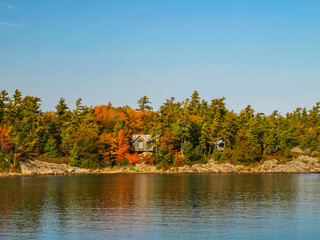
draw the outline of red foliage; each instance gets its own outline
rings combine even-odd
[[[10,139],[8,135],[8,131],[7,126],[5,123],[4,125],[0,127],[0,143],[1,153],[4,149],[8,149],[12,147],[12,145]]]

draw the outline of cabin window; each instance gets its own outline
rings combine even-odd
[[[144,148],[144,142],[138,142],[138,143],[137,147],[140,148]]]

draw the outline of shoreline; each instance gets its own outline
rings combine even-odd
[[[134,165],[136,167],[121,167],[117,169],[106,168],[102,169],[86,169],[77,167],[73,167],[66,164],[49,163],[36,160],[21,161],[21,173],[11,172],[0,172],[0,177],[29,176],[60,175],[100,174],[120,174],[118,173],[135,174],[141,173],[144,174],[196,174],[200,175],[207,174],[305,174],[320,173],[320,160],[317,158],[306,156],[299,156],[298,158],[294,158],[286,163],[281,163],[275,159],[265,161],[261,164],[253,166],[235,165],[228,163],[218,163],[212,160],[205,164],[197,164],[189,166],[187,165],[179,167],[172,167],[167,170],[157,169],[156,166],[150,166],[143,163]]]

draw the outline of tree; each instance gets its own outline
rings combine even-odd
[[[2,90],[0,94],[0,124],[2,123],[5,113],[7,103],[9,100],[10,99],[6,96],[8,96],[8,92],[7,92],[4,90]]]
[[[47,156],[52,158],[56,158],[58,155],[58,151],[56,142],[53,138],[49,138],[47,142],[45,147],[46,153]]]
[[[82,155],[81,157],[81,152],[80,148],[76,145],[74,145],[71,151],[70,160],[70,161],[69,165],[72,166],[80,167],[81,165],[81,161]]]
[[[202,157],[201,151],[199,145],[198,147],[194,147],[194,146],[191,142],[187,141],[182,145],[183,156],[184,154],[184,160],[186,164],[190,165],[195,162],[203,160],[203,155]]]
[[[187,114],[190,115],[190,114],[195,115],[199,113],[200,105],[200,100],[199,93],[196,91],[194,91],[191,97],[191,100],[188,106],[187,107]]]
[[[138,154],[136,153],[132,154],[128,153],[127,155],[126,153],[126,159],[128,159],[129,163],[134,164],[138,163],[140,162],[140,158]]]
[[[123,129],[121,129],[118,134],[118,147],[116,155],[116,159],[118,164],[120,164],[125,158],[126,160],[127,155],[129,152],[130,148],[131,148],[129,143],[129,139],[126,133]]]
[[[172,164],[173,163],[174,155],[170,153],[168,146],[164,144],[160,146],[157,155],[158,155],[157,158],[156,162],[158,166],[162,167],[166,167]]]
[[[64,98],[61,98],[59,101],[58,105],[56,105],[56,112],[58,120],[58,125],[61,127],[67,123],[70,119],[70,115],[69,109],[66,103]]]
[[[137,110],[142,111],[146,110],[146,109],[151,111],[152,109],[153,108],[149,105],[147,105],[152,103],[150,102],[148,97],[146,96],[144,96],[140,98],[137,102],[139,106],[139,109]]]
[[[0,144],[1,152],[2,154],[3,150],[5,150],[11,148],[12,146],[10,139],[8,135],[8,131],[7,126],[5,123],[3,126],[0,126]]]

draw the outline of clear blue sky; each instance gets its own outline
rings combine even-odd
[[[270,0],[266,1],[256,0],[247,1],[235,0],[181,1],[169,0],[149,1],[139,0],[126,1],[62,0],[51,1],[35,0],[0,0],[0,87],[12,94],[17,87],[25,95],[39,96],[42,100],[42,110],[54,109],[60,97],[64,97],[71,108],[78,97],[83,98],[83,103],[90,106],[111,102],[115,106],[129,105],[136,108],[136,100],[145,95],[149,97],[156,109],[167,99],[173,96],[180,101],[191,95],[194,90],[198,91],[201,97],[207,100],[224,96],[228,107],[238,112],[249,104],[258,112],[270,113],[276,109],[283,113],[294,110],[297,106],[311,108],[320,98],[320,0]]]

